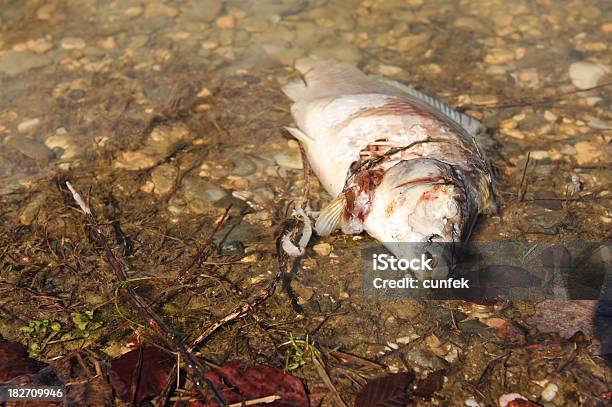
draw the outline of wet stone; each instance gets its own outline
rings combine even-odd
[[[153,192],[159,195],[164,195],[171,191],[174,186],[178,172],[177,168],[173,165],[169,164],[162,164],[154,169],[151,173],[151,180],[153,184]]]
[[[0,73],[4,74],[11,77],[27,72],[32,69],[43,67],[48,65],[53,61],[45,55],[41,55],[31,52],[26,52],[8,51],[1,55],[0,56]]]
[[[134,151],[126,151],[119,154],[114,164],[115,168],[122,168],[133,171],[151,168],[152,167],[165,159],[182,144],[189,142],[196,136],[183,125],[178,123],[171,125],[161,125],[152,130],[141,149]]]
[[[56,150],[56,149],[60,150],[58,153],[58,157],[62,160],[70,160],[74,159],[78,157],[82,154],[82,150],[80,145],[71,137],[64,130],[58,132],[54,135],[49,136],[45,141],[45,145],[51,149]]]
[[[577,62],[570,65],[569,70],[569,75],[572,83],[579,89],[587,89],[596,86],[605,75],[611,73],[610,68],[600,63],[582,62]]]
[[[54,152],[41,142],[31,138],[20,136],[10,136],[5,141],[6,144],[23,154],[37,161],[45,161],[53,159],[55,156]]]
[[[63,39],[62,40],[60,44],[63,49],[70,50],[80,50],[85,48],[86,44],[84,40],[80,38],[74,37],[67,37]]]
[[[211,204],[220,200],[226,196],[226,192],[217,186],[196,176],[188,176],[183,180],[182,189],[184,198],[190,210],[195,213],[205,213],[211,209]]]
[[[223,2],[220,0],[208,0],[204,2],[200,0],[188,0],[185,5],[185,10],[184,15],[187,20],[207,22],[212,22],[220,13],[223,7]]]
[[[407,357],[408,361],[430,371],[433,371],[447,369],[449,366],[448,362],[429,351],[421,348],[418,348],[408,353]]]
[[[20,222],[25,225],[30,225],[36,218],[40,210],[40,208],[44,203],[47,198],[47,193],[40,193],[35,196],[26,206],[22,211],[19,218]]]
[[[17,128],[20,133],[26,133],[30,132],[38,127],[40,123],[40,119],[36,118],[33,118],[25,120],[18,124]]]

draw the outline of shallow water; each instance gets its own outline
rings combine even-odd
[[[272,267],[273,233],[287,202],[300,200],[303,183],[298,146],[281,128],[291,124],[288,101],[279,88],[297,75],[292,68],[295,59],[309,55],[354,63],[367,72],[408,83],[469,113],[484,123],[479,141],[495,167],[499,213],[481,218],[473,237],[477,241],[609,241],[611,234],[610,193],[611,87],[601,86],[612,81],[612,5],[605,1],[496,0],[280,1],[74,1],[0,1],[0,194],[4,209],[0,211],[5,239],[19,229],[22,243],[40,236],[40,225],[59,214],[51,202],[60,199],[54,181],[71,179],[95,198],[112,193],[121,204],[131,233],[141,233],[138,228],[168,226],[180,239],[198,231],[189,228],[201,220],[208,226],[229,203],[251,209],[229,239],[246,247],[247,257],[268,250],[268,262],[250,259],[238,280],[245,290]],[[314,243],[330,244],[334,258],[311,251],[287,293],[281,293],[273,314],[299,316],[287,330],[313,330],[323,317],[335,320],[319,332],[321,341],[399,368],[435,369],[443,365],[454,379],[444,391],[447,403],[456,387],[463,398],[478,393],[460,384],[462,376],[477,380],[487,363],[474,348],[467,329],[448,334],[457,305],[367,303],[360,297],[356,264],[361,240],[336,235]],[[576,405],[585,400],[597,400],[601,385],[576,384],[558,373],[559,395],[551,405]],[[454,343],[462,361],[474,361],[474,367],[464,366],[441,350],[435,359],[419,346],[435,330],[445,343]],[[487,402],[512,389],[529,397],[542,389],[527,388],[522,378],[492,385]],[[576,326],[605,341],[590,321],[599,317],[592,303]],[[330,199],[312,176],[311,206],[317,209]],[[422,339],[406,347],[406,358],[386,349],[400,337],[410,344],[414,335]],[[488,328],[478,327],[477,333],[492,355],[502,351],[490,343]],[[15,314],[0,330],[4,336],[17,338]],[[528,370],[529,355],[520,355],[517,372]],[[604,342],[604,348],[590,349],[585,357],[612,351]],[[45,282],[27,279],[44,291]],[[516,305],[527,316],[534,309]],[[24,321],[27,307],[17,312]],[[8,271],[2,280],[15,278]]]

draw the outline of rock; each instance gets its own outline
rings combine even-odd
[[[160,16],[175,17],[178,15],[178,11],[174,8],[163,3],[159,2],[148,2],[145,8],[144,13],[144,18],[147,19],[154,17]]]
[[[319,255],[322,256],[327,256],[331,253],[332,249],[332,246],[328,243],[320,243],[313,246],[313,251]]]
[[[64,130],[58,132],[54,135],[49,136],[45,141],[45,145],[51,149],[55,149],[57,148],[62,150],[60,157],[60,159],[65,160],[71,160],[76,158],[81,155],[82,151],[81,147],[76,143],[72,137],[70,137]]]
[[[488,28],[484,26],[480,20],[476,18],[467,16],[460,16],[455,19],[454,23],[454,27],[463,29],[480,33],[485,33],[490,32]]]
[[[20,52],[11,50],[0,55],[0,72],[10,77],[16,76],[32,69],[43,67],[49,65],[52,61],[46,56],[42,55],[38,55],[32,52]]]
[[[182,189],[185,200],[190,210],[195,213],[204,213],[210,210],[211,204],[217,202],[226,196],[226,192],[215,185],[208,182],[197,176],[188,176],[183,180]]]
[[[132,37],[131,37],[127,45],[127,49],[128,48],[135,50],[140,48],[147,44],[149,40],[149,36],[147,35],[136,35]]]
[[[397,42],[396,47],[397,51],[404,52],[409,51],[414,48],[426,42],[431,37],[427,34],[423,34],[411,35],[400,38]]]
[[[78,50],[83,49],[86,47],[86,43],[83,39],[76,37],[65,37],[67,38],[63,38],[60,44],[63,49],[70,50],[74,50],[74,49]]]
[[[124,14],[126,16],[129,18],[133,18],[138,16],[142,14],[143,12],[143,8],[139,6],[132,6],[125,9]]]
[[[604,23],[601,27],[601,31],[605,33],[612,33],[612,23]]]
[[[513,61],[515,57],[515,53],[509,50],[498,48],[494,48],[486,55],[484,61],[488,64],[495,65],[499,65],[506,64]]]
[[[38,127],[41,121],[37,118],[33,118],[25,120],[18,124],[17,128],[20,133],[26,133],[31,131]]]
[[[239,21],[238,27],[248,32],[263,32],[269,28],[270,24],[268,20],[264,18],[252,17],[247,17]]]
[[[407,357],[408,361],[421,367],[431,371],[442,370],[446,369],[450,366],[444,359],[440,358],[431,352],[424,349],[418,348],[408,353]]]
[[[361,57],[361,51],[356,46],[349,44],[339,44],[332,46],[322,46],[312,51],[312,54],[320,58],[325,59],[331,59],[344,62],[350,62],[355,63],[359,61]]]
[[[302,169],[303,167],[301,157],[299,150],[295,149],[288,149],[288,150],[278,153],[274,155],[274,159],[277,164],[282,167],[290,169]]]
[[[211,22],[219,15],[223,7],[223,2],[220,0],[207,0],[204,2],[200,0],[188,0],[185,6],[185,10],[184,17],[188,20],[194,21]]]
[[[574,157],[579,165],[584,165],[598,163],[604,154],[602,147],[594,143],[590,142],[579,142],[574,145],[576,152]]]
[[[549,122],[555,122],[557,119],[559,117],[547,109],[544,113],[544,119]]]
[[[579,89],[587,89],[595,86],[599,83],[600,79],[611,72],[609,67],[600,63],[582,62],[577,62],[570,65],[569,72],[570,80],[575,87]]]
[[[403,72],[402,68],[395,66],[391,65],[381,64],[378,68],[378,72],[382,75],[387,76],[391,76],[399,74]]]
[[[41,38],[34,40],[30,40],[26,43],[29,50],[30,50],[37,53],[44,53],[53,48],[53,44],[45,39],[46,38]]]
[[[22,211],[19,217],[20,223],[26,225],[30,225],[36,218],[39,212],[40,208],[44,203],[47,198],[47,193],[40,193],[35,196],[26,206]]]
[[[230,29],[234,27],[235,25],[235,18],[231,15],[226,15],[218,17],[215,21],[216,24],[219,28],[224,29]]]
[[[54,152],[38,140],[33,139],[21,136],[9,136],[5,141],[5,143],[27,156],[35,160],[42,161],[50,160],[56,157],[55,156]]]
[[[41,6],[36,12],[36,16],[39,20],[46,21],[51,19],[52,15],[56,8],[56,4],[51,3]]]
[[[164,195],[171,191],[174,186],[178,172],[177,168],[173,165],[169,164],[162,164],[154,169],[151,174],[151,180],[154,187],[153,192],[159,195]]]
[[[559,389],[557,385],[553,383],[550,383],[546,385],[546,386],[542,391],[541,395],[542,399],[549,402],[553,400],[558,392]]]
[[[549,158],[549,154],[547,151],[543,150],[532,150],[530,154],[530,158],[536,160],[543,160]]]
[[[233,175],[244,177],[251,175],[257,171],[257,165],[249,157],[245,156],[240,156],[231,159],[234,165],[233,171],[231,171]]]
[[[301,305],[310,300],[314,296],[315,292],[311,287],[306,286],[301,283],[296,279],[291,279],[290,287],[294,294],[298,296],[298,303]]]
[[[195,138],[195,134],[191,132],[182,124],[177,123],[173,124],[165,124],[157,126],[149,135],[145,141],[144,145],[141,149],[134,151],[128,151],[120,153],[114,164],[115,168],[122,168],[134,171],[146,169],[150,168],[167,158],[171,154],[182,144],[189,142]]]

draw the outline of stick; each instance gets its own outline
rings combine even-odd
[[[172,348],[177,350],[185,361],[187,369],[194,384],[195,389],[201,396],[205,398],[206,394],[203,390],[204,384],[211,392],[216,402],[221,406],[225,405],[224,400],[208,379],[204,375],[203,370],[198,361],[192,353],[185,345],[177,333],[167,325],[148,305],[145,300],[128,285],[126,285],[127,298],[137,310],[147,317],[148,325]],[[96,217],[91,209],[84,201],[71,184],[67,180],[66,185],[71,192],[75,200],[87,217],[91,224],[92,230],[98,243],[103,247],[106,259],[110,266],[113,270],[118,280],[122,283],[128,280],[127,274],[123,268],[121,263],[112,250],[97,221]]]

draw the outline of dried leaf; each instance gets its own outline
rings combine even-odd
[[[46,365],[28,357],[27,349],[21,343],[6,341],[0,336],[0,382],[5,382],[22,375],[32,374],[38,371]]]
[[[103,376],[97,376],[89,380],[82,383],[77,383],[72,385],[67,388],[67,404],[77,406],[109,406],[113,405],[113,394],[111,386],[106,381]]]
[[[403,373],[390,374],[370,380],[357,396],[355,403],[355,407],[403,407],[411,401],[412,392],[411,385],[415,378],[412,373],[402,372]]]
[[[37,361],[29,357],[26,348],[21,344],[17,342],[6,341],[0,335],[0,383],[4,384],[9,383],[14,386],[58,386],[63,384],[52,367]],[[63,402],[37,401],[30,401],[26,402],[13,402],[5,404],[8,407],[19,407],[23,406],[34,407],[61,406]]]
[[[154,397],[160,394],[163,390],[167,382],[168,377],[175,363],[175,359],[173,355],[156,347],[142,347],[131,351],[121,356],[112,362],[108,374],[110,382],[117,395],[127,402],[134,400],[139,403],[146,399]],[[136,395],[134,396],[134,386],[136,390]]]
[[[270,407],[309,407],[309,401],[302,383],[299,379],[273,367],[261,364],[249,368],[241,360],[235,360],[227,363],[218,369],[211,370],[205,374],[223,398],[226,403],[237,403],[267,396],[276,395],[282,398],[266,405]],[[204,403],[197,402],[191,403],[191,407],[217,407],[211,399]]]

